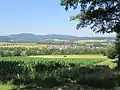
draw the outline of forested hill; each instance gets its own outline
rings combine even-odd
[[[10,37],[6,36],[0,36],[0,42],[7,42],[11,40]]]
[[[37,35],[29,33],[20,33],[22,34],[17,34],[5,36],[0,36],[0,41],[32,41],[36,40],[34,41],[40,40],[53,39],[68,40],[113,40],[116,38],[112,37],[80,37],[68,35],[61,35],[57,34],[43,35]]]

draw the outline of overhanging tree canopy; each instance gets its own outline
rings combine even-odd
[[[78,20],[77,29],[82,28],[89,26],[90,26],[93,31],[103,33],[109,33],[114,32],[119,33],[120,31],[120,0],[61,0],[61,5],[66,7],[65,8],[67,11],[69,8],[73,8],[74,9],[79,8],[80,10],[80,11],[76,16],[72,16],[71,19],[72,20]]]
[[[116,47],[116,57],[118,57],[118,67],[120,67],[120,0],[61,0],[61,5],[66,7],[65,8],[67,11],[70,8],[77,9],[77,7],[80,11],[76,16],[72,16],[71,19],[72,20],[77,20],[78,22],[77,26],[76,28],[78,29],[83,28],[89,26],[90,26],[93,31],[99,33],[110,33],[115,32],[117,34],[116,39],[116,43],[115,41]]]

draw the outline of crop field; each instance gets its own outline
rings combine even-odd
[[[107,40],[78,40],[74,42],[76,43],[80,43],[91,42],[107,42]]]
[[[0,48],[15,48],[19,47],[30,48],[41,48],[46,47],[48,46],[43,44],[29,43],[12,43],[2,42],[4,43],[0,42]]]
[[[47,58],[82,58],[87,59],[85,58],[90,59],[107,59],[107,57],[102,55],[43,55],[39,56],[29,56],[32,57]]]
[[[72,64],[86,65],[93,65],[97,63],[103,62],[103,61],[107,60],[107,59],[103,57],[104,58],[96,58],[98,57],[94,58],[75,58],[75,55],[74,58],[70,57],[71,58],[59,58],[61,57],[57,58],[59,57],[55,58],[47,57],[47,58],[33,57],[0,57],[0,61],[19,61],[28,62],[32,62],[45,63],[43,64],[52,62],[56,63],[60,63],[64,65],[67,64],[74,63]]]

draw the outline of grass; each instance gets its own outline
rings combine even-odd
[[[11,90],[15,87],[13,85],[0,85],[0,90]]]
[[[108,68],[114,69],[117,65],[117,64],[112,62],[115,60],[109,59],[105,60],[107,61],[101,62],[95,65],[106,65],[110,67]]]

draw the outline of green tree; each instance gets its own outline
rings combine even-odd
[[[6,57],[11,56],[12,56],[12,53],[8,50],[9,51],[5,51],[4,54]]]
[[[21,56],[21,53],[23,53],[19,50],[14,50],[12,54],[14,56]]]
[[[0,55],[1,57],[5,57],[4,52],[5,51],[0,51]]]
[[[115,59],[116,55],[116,53],[115,46],[109,46],[108,48],[107,46],[106,53],[107,57],[113,59]]]
[[[118,67],[120,67],[120,31],[118,34],[117,32],[116,41],[115,43],[116,45],[115,49],[116,47],[116,53],[118,60]],[[119,29],[120,29],[120,28],[119,27]]]
[[[71,17],[71,20],[77,20],[78,22],[77,26],[75,27],[78,29],[84,28],[85,27],[90,26],[90,27],[94,32],[99,33],[110,33],[115,32],[117,34],[116,41],[116,50],[118,58],[119,63],[120,61],[120,0],[61,0],[61,5],[64,6],[66,10],[70,9],[68,8],[79,9],[80,12],[76,15]],[[120,62],[118,65],[120,66]]]

